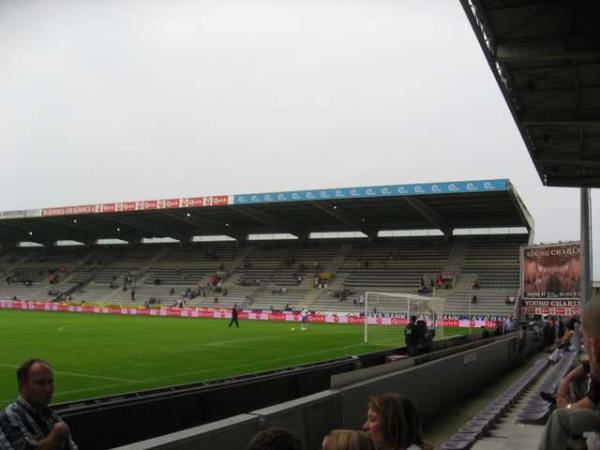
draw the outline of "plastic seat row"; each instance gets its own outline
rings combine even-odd
[[[572,367],[578,352],[565,352],[560,359],[555,365],[552,374],[540,386],[535,395],[529,401],[517,418],[517,423],[524,424],[534,424],[541,425],[545,423],[553,408],[551,404],[540,397],[539,392],[546,392],[554,393],[560,382]]]
[[[490,429],[494,428],[495,423],[502,418],[536,380],[548,365],[548,360],[544,359],[538,361],[523,375],[512,385],[496,398],[446,441],[441,447],[442,450],[462,450],[471,448],[477,440],[486,435]]]

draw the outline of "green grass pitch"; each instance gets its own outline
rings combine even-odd
[[[381,345],[363,344],[363,326],[310,323],[307,332],[301,332],[298,326],[288,322],[240,321],[240,328],[227,328],[227,320],[150,317],[0,310],[0,408],[17,398],[17,392],[15,371],[20,362],[32,357],[46,359],[53,365],[55,376],[55,403],[174,385],[185,384],[313,362],[383,349]],[[403,330],[399,328],[394,348],[403,345]],[[465,333],[463,329],[446,329],[445,336]]]

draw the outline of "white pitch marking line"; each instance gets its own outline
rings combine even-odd
[[[102,376],[85,374],[76,372],[58,371],[53,369],[53,372],[57,374],[61,374],[94,379],[101,379],[111,381],[116,381],[129,383],[133,383],[138,382],[138,380],[134,380],[121,378]],[[0,363],[0,367],[3,367],[15,369],[19,367],[18,366]]]
[[[144,382],[151,381],[156,381],[169,378],[174,378],[182,376],[193,375],[220,370],[228,370],[254,366],[259,364],[283,361],[305,356],[314,355],[331,352],[331,351],[342,350],[364,345],[362,344],[354,344],[349,346],[330,348],[330,349],[311,352],[297,353],[289,356],[258,361],[246,364],[206,369],[197,371],[187,372],[163,376],[161,377],[151,378],[143,380]]]
[[[276,334],[278,335],[273,335],[250,338],[242,339],[226,340],[206,343],[202,345],[206,346],[220,346],[232,343],[241,342],[268,340],[275,338],[281,337],[281,334]]]

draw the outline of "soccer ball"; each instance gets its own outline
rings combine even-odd
[[[291,331],[295,331],[295,327],[293,327],[289,330]]]

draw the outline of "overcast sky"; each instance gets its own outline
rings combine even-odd
[[[0,211],[116,201],[304,189],[496,178],[510,178],[536,221],[536,243],[579,239],[579,190],[543,187],[458,0],[271,0],[57,1],[1,0],[0,7],[0,144],[2,165]],[[600,193],[592,192],[593,212],[600,214]],[[600,232],[595,231],[595,255],[600,254]],[[600,263],[595,256],[595,279],[600,279]]]

